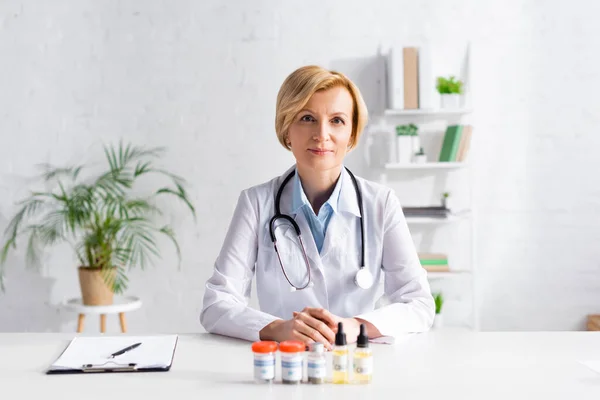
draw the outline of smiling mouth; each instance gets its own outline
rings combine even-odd
[[[334,152],[332,150],[320,149],[308,149],[312,154],[319,155],[326,155]]]

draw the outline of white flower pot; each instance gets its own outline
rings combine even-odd
[[[435,315],[432,328],[435,329],[440,329],[443,325],[443,318],[442,314],[435,314]]]
[[[420,142],[420,137],[417,135],[413,136],[411,136],[412,144],[412,148],[413,154],[418,153],[421,147]]]
[[[456,109],[460,108],[460,95],[458,94],[442,94],[440,95],[441,99],[441,108],[444,109]]]
[[[419,164],[423,164],[427,162],[427,156],[424,154],[420,155],[414,155],[413,160],[414,163]]]
[[[413,149],[413,141],[411,136],[401,135],[397,135],[396,138],[397,159],[397,163],[404,164],[411,163],[414,152]]]

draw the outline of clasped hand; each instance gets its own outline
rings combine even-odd
[[[262,340],[273,340],[279,342],[286,340],[297,340],[309,344],[315,342],[319,342],[324,344],[325,348],[330,350],[335,340],[335,335],[338,330],[338,323],[342,322],[344,331],[348,343],[354,343],[360,331],[360,321],[354,318],[342,318],[337,316],[322,308],[314,308],[306,307],[300,312],[294,312],[293,317],[289,320],[277,320],[268,325],[259,333]]]

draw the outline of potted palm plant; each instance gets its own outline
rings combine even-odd
[[[18,239],[23,236],[27,237],[26,260],[28,265],[38,265],[41,250],[62,243],[70,244],[78,261],[78,271],[83,303],[87,305],[102,305],[113,304],[113,294],[121,294],[128,286],[127,270],[133,267],[144,268],[153,256],[160,256],[156,236],[164,234],[173,244],[179,260],[181,260],[180,248],[170,225],[160,225],[157,221],[162,212],[155,201],[159,196],[170,196],[182,202],[195,218],[195,210],[186,193],[184,179],[156,166],[155,162],[164,152],[164,148],[148,148],[126,145],[121,142],[116,146],[104,146],[104,153],[109,167],[105,171],[84,179],[83,174],[90,166],[55,167],[43,164],[41,177],[45,185],[54,188],[48,191],[34,191],[26,198],[19,202],[19,210],[11,219],[5,232],[6,240],[0,252],[0,286],[4,291],[4,268],[9,251],[16,248]],[[166,186],[159,184],[146,196],[134,194],[134,184],[144,177],[151,177],[150,182],[156,184],[160,181],[159,176],[166,180]]]
[[[441,108],[446,109],[455,109],[459,108],[460,104],[460,96],[463,92],[463,82],[457,79],[453,76],[449,76],[448,78],[442,77],[437,77],[437,83],[436,88],[441,97]]]

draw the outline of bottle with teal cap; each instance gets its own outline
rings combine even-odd
[[[343,324],[339,321],[335,339],[335,343],[333,347],[332,354],[333,365],[332,382],[335,384],[343,384],[348,383],[348,351],[346,339],[346,335],[343,330]]]

